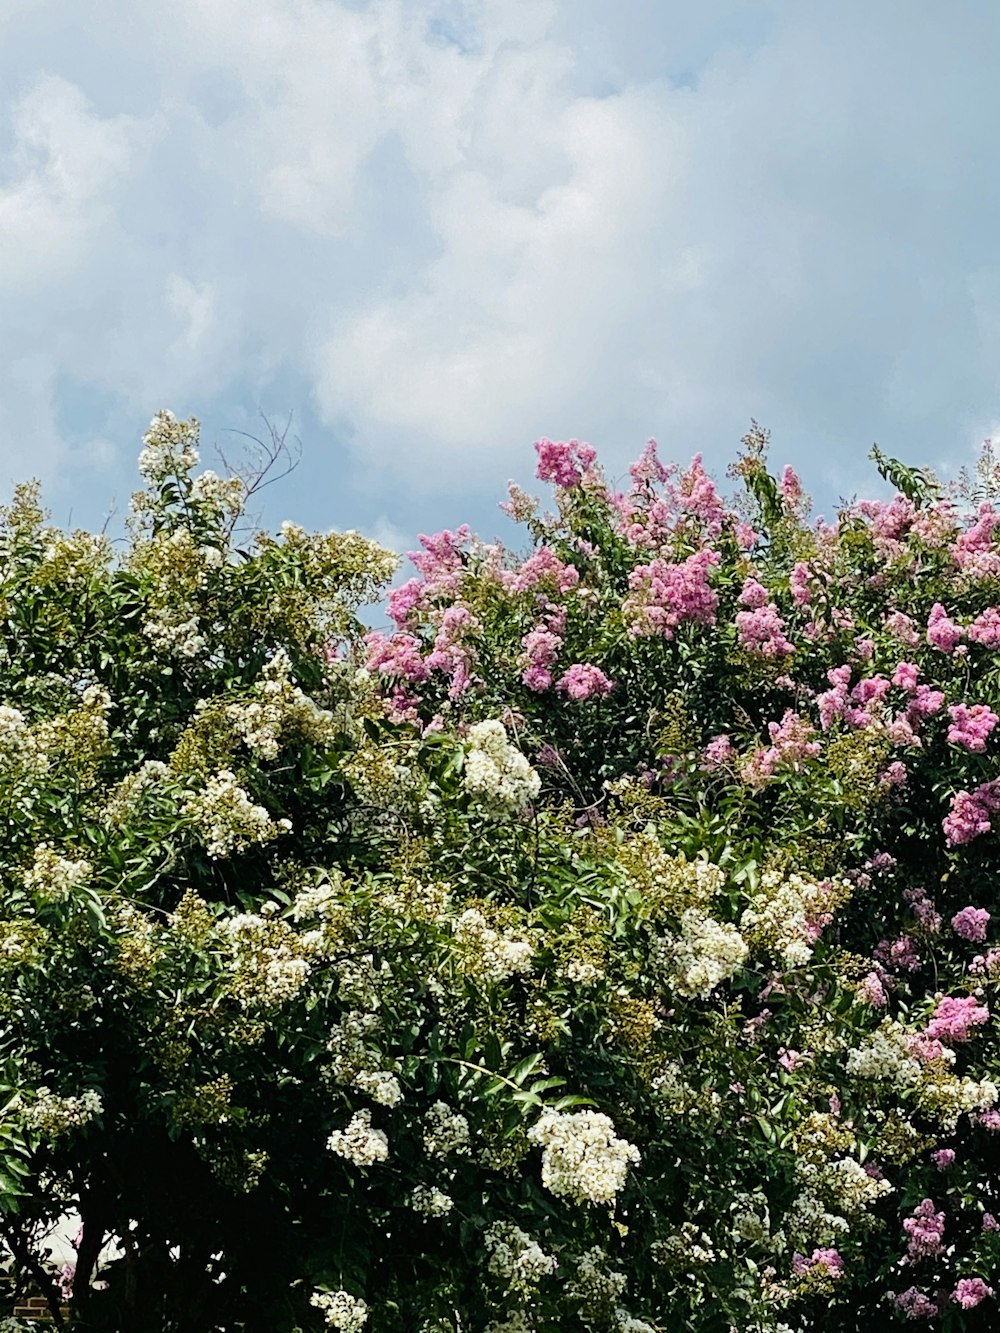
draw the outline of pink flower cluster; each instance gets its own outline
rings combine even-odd
[[[927,1037],[951,1044],[964,1042],[970,1039],[971,1035],[970,1029],[985,1024],[989,1018],[989,1011],[987,1007],[978,1003],[974,996],[964,997],[945,997],[940,1000],[925,1031]]]
[[[951,1296],[952,1301],[965,1309],[974,1308],[980,1304],[988,1297],[993,1295],[993,1290],[981,1277],[960,1278]]]
[[[607,676],[596,665],[576,663],[570,666],[556,684],[556,688],[567,695],[572,700],[578,702],[605,696],[611,692],[613,685]]]
[[[565,490],[579,485],[596,460],[596,451],[591,445],[573,440],[566,442],[555,442],[547,438],[543,438],[534,445],[538,458],[537,476],[540,480],[551,482]]]
[[[745,583],[739,598],[740,604],[746,608],[735,615],[735,622],[741,647],[767,658],[777,658],[794,653],[794,646],[785,635],[785,624],[779,613],[776,604],[769,599],[766,589],[755,579],[749,578]]]
[[[949,617],[941,603],[934,603],[928,619],[927,628],[927,641],[932,646],[948,654],[952,653],[965,636],[965,630]]]
[[[951,922],[953,930],[961,937],[971,942],[982,942],[986,937],[987,929],[990,918],[990,912],[984,909],[967,906],[953,916]]]
[[[938,1304],[914,1285],[907,1290],[897,1294],[893,1294],[891,1298],[899,1310],[910,1320],[927,1319],[934,1318],[939,1312]]]
[[[960,703],[949,707],[948,711],[951,722],[946,736],[949,743],[959,745],[972,752],[981,752],[985,750],[987,740],[1000,718],[987,705],[977,704],[969,706]]]
[[[719,599],[709,583],[710,572],[721,562],[720,552],[703,549],[679,563],[670,563],[661,559],[636,567],[629,575],[630,592],[623,603],[623,616],[632,638],[659,634],[671,640],[678,626],[685,621],[705,625],[714,624]]]
[[[967,635],[969,640],[988,648],[1000,648],[1000,610],[994,607],[990,607],[974,619],[968,627]]]
[[[808,1258],[800,1253],[796,1252],[793,1257],[793,1269],[796,1274],[802,1276],[818,1271],[831,1279],[836,1280],[843,1276],[844,1270],[843,1259],[835,1248],[815,1248]]]
[[[916,1208],[912,1216],[904,1220],[903,1228],[909,1238],[907,1248],[907,1261],[914,1263],[925,1257],[931,1257],[942,1253],[945,1224],[944,1212],[936,1211],[932,1200],[926,1197]]]
[[[975,524],[957,538],[952,552],[956,565],[969,577],[978,579],[995,578],[1000,574],[1000,553],[994,547],[993,534],[1000,525],[1000,516],[988,502],[980,505],[978,518]]]
[[[526,634],[522,640],[522,653],[519,661],[522,671],[522,682],[532,691],[541,692],[551,687],[553,678],[551,669],[555,663],[563,643],[562,636],[565,628],[566,614],[562,608],[550,605],[545,619]]]
[[[1000,812],[1000,779],[995,779],[980,786],[971,791],[960,791],[953,797],[951,807],[943,822],[947,845],[952,846],[963,845],[992,829],[991,817]]]
[[[797,771],[806,762],[817,757],[821,752],[821,745],[814,740],[815,730],[811,724],[789,708],[784,714],[781,722],[768,722],[768,731],[771,743],[769,747],[756,749],[741,769],[744,780],[752,787],[759,786],[771,777],[781,768]]]

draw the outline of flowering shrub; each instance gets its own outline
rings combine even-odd
[[[945,1331],[993,1327],[999,1235],[996,849],[1000,521],[986,496],[945,495],[930,478],[875,454],[897,494],[812,523],[798,478],[768,473],[764,434],[754,429],[734,470],[746,494],[728,504],[700,464],[667,468],[649,446],[622,494],[609,487],[590,445],[541,441],[538,476],[555,487],[550,515],[514,486],[506,509],[530,534],[524,555],[478,543],[466,528],[422,538],[413,577],[387,595],[393,630],[363,635],[353,613],[392,577],[393,557],[355,534],[239,536],[249,481],[197,474],[197,425],[159,413],[146,440],[128,550],[47,527],[32,489],[20,490],[0,529],[0,759],[8,805],[0,883],[0,991],[6,1111],[0,1125],[1,1231],[18,1283],[38,1283],[78,1327],[458,1333],[858,1330],[924,1320]],[[81,1216],[75,1273],[53,1272],[42,1238],[68,1212]]]

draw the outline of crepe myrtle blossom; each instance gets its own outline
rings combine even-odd
[[[957,913],[951,919],[951,925],[956,934],[970,942],[982,942],[986,937],[990,914],[988,910],[971,906],[967,906]]]
[[[943,1252],[943,1238],[945,1227],[945,1216],[943,1211],[936,1211],[932,1200],[926,1197],[917,1207],[911,1217],[904,1219],[903,1228],[908,1237],[907,1250],[907,1259],[911,1264],[923,1258],[938,1255]]]
[[[569,667],[556,683],[556,689],[566,694],[569,699],[578,702],[593,698],[600,698],[610,693],[614,685],[599,667],[591,664],[575,663]]]
[[[590,1110],[563,1112],[546,1109],[528,1132],[528,1140],[542,1148],[542,1183],[554,1194],[581,1202],[610,1205],[625,1186],[629,1166],[638,1164],[641,1160],[638,1148],[616,1136],[613,1123],[607,1115]]]
[[[952,799],[951,807],[943,822],[947,845],[952,847],[964,845],[992,829],[991,819],[1000,811],[1000,779],[995,779],[969,791],[958,791]]]
[[[989,707],[979,704],[969,706],[958,704],[949,707],[948,712],[952,722],[948,729],[947,739],[950,744],[958,745],[974,753],[980,753],[986,749],[987,740],[1000,719]]]
[[[965,635],[964,629],[949,617],[942,603],[936,602],[931,609],[927,624],[927,643],[945,653],[952,654]]]
[[[989,1010],[972,996],[958,997],[948,996],[940,1000],[925,1031],[927,1036],[951,1044],[968,1041],[972,1035],[971,1029],[989,1021]]]
[[[952,1301],[965,1309],[975,1308],[993,1294],[993,1290],[982,1278],[976,1277],[959,1279],[951,1296]]]
[[[900,1311],[910,1320],[931,1319],[939,1313],[939,1304],[915,1286],[911,1287],[900,1293],[891,1293],[890,1298]]]
[[[596,460],[597,452],[591,445],[573,440],[566,442],[556,442],[544,437],[533,445],[538,457],[537,476],[539,480],[551,482],[565,490],[579,485]]]

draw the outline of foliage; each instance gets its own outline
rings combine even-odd
[[[557,512],[545,514],[516,486],[507,507],[531,535],[525,556],[478,544],[466,529],[423,538],[415,577],[388,596],[395,630],[362,637],[354,612],[392,577],[393,557],[355,534],[238,537],[248,483],[195,472],[197,426],[159,413],[147,437],[129,547],[116,559],[104,539],[49,528],[30,487],[5,511],[0,539],[0,759],[8,808],[0,877],[2,1235],[18,1280],[71,1296],[71,1326],[107,1330],[421,1330],[428,1333],[864,1330],[884,1321],[933,1318],[942,1329],[989,1328],[1000,1231],[996,1176],[998,1049],[992,1010],[1000,953],[990,945],[998,865],[990,824],[1000,807],[995,755],[1000,519],[987,502],[970,515],[917,472],[921,495],[847,506],[834,525],[812,524],[797,477],[767,472],[767,435],[755,426],[733,471],[747,486],[741,507],[727,506],[702,468],[665,468],[647,448],[624,495],[610,491],[589,445],[539,442],[539,477],[554,484]],[[51,1273],[44,1237],[67,1212],[81,1217],[75,1271]]]

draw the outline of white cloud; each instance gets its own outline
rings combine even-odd
[[[353,449],[354,479],[384,496],[389,476],[404,481],[392,500],[404,506],[431,488],[498,490],[508,472],[525,472],[530,441],[542,433],[591,437],[619,465],[655,432],[669,454],[727,457],[751,414],[774,425],[779,448],[801,459],[811,450],[832,487],[853,476],[873,437],[891,452],[936,452],[950,437],[959,450],[979,421],[992,419],[1000,338],[1000,270],[992,237],[1000,154],[979,107],[992,97],[991,37],[1000,36],[1000,12],[974,1],[975,23],[902,5],[783,6],[770,3],[592,0],[185,0],[140,12],[125,0],[94,0],[76,27],[56,24],[56,0],[8,0],[0,56],[0,115],[11,149],[0,169],[0,365],[1,461],[7,468],[15,437],[52,472],[66,455],[65,383],[113,394],[123,420],[168,405],[207,417],[210,404],[255,404],[288,382]],[[109,433],[106,421],[79,424],[76,449]]]

